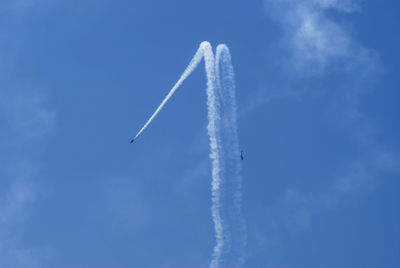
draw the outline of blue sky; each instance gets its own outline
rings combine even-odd
[[[245,153],[243,164],[243,212],[247,226],[246,267],[400,267],[400,217],[398,212],[400,163],[399,122],[399,25],[397,1],[353,0],[161,1],[93,1],[5,0],[0,5],[0,267],[208,267],[215,241],[210,211],[210,167],[207,132],[206,82],[203,64],[194,72],[136,144],[129,144],[129,140],[142,125],[178,78],[202,41],[207,40],[214,46],[224,42],[230,47],[236,78],[240,143]]]

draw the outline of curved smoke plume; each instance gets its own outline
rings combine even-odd
[[[241,192],[242,180],[240,173],[241,169],[241,163],[240,159],[242,156],[238,140],[237,127],[235,88],[234,76],[229,49],[226,45],[221,44],[217,46],[215,58],[210,43],[206,41],[202,43],[182,75],[156,110],[136,135],[131,142],[137,139],[157,115],[183,82],[195,69],[204,57],[207,80],[207,94],[208,122],[207,129],[210,145],[210,156],[212,163],[212,180],[211,187],[212,203],[211,212],[215,230],[216,245],[214,247],[210,267],[214,268],[222,266],[229,267],[241,267],[244,262],[244,249],[246,242],[246,232],[245,223],[241,213],[241,204],[242,196]]]

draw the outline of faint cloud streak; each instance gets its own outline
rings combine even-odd
[[[345,24],[340,22],[329,15],[329,12],[335,12],[339,14],[355,12],[360,10],[358,1],[346,0],[348,1],[325,0],[320,1],[314,0],[286,0],[282,1],[274,0],[266,0],[266,9],[274,20],[281,26],[284,31],[284,37],[281,43],[282,47],[289,57],[285,63],[285,69],[288,65],[294,71],[303,75],[310,75],[323,74],[326,70],[355,71],[362,72],[366,74],[373,70],[377,64],[376,54],[366,49],[359,45],[349,32]]]
[[[274,62],[279,62],[277,76],[283,79],[274,81],[276,90],[270,96],[258,97],[254,103],[245,109],[246,113],[273,100],[303,96],[311,96],[314,89],[324,92],[335,89],[336,94],[331,94],[331,107],[328,107],[328,119],[346,134],[352,137],[356,145],[362,148],[363,154],[356,155],[347,166],[337,167],[337,174],[328,174],[324,179],[328,183],[317,192],[305,192],[290,188],[285,191],[281,199],[276,203],[277,215],[281,216],[288,228],[301,229],[308,228],[312,222],[312,216],[335,208],[346,200],[358,197],[368,193],[374,189],[386,174],[396,174],[400,172],[399,157],[398,153],[387,150],[378,137],[378,127],[372,124],[364,116],[358,105],[361,99],[362,94],[371,89],[371,84],[366,84],[380,72],[382,67],[377,53],[362,46],[356,39],[348,24],[343,22],[343,15],[362,11],[358,0],[265,0],[265,5],[267,12],[274,22],[278,24],[282,31],[279,47],[273,47]],[[337,84],[324,83],[320,85],[321,81],[334,77]]]

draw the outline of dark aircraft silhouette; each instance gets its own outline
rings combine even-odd
[[[135,139],[133,139],[129,142],[132,143],[133,143]]]

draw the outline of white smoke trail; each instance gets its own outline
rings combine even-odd
[[[204,56],[205,68],[207,76],[207,96],[208,118],[207,130],[210,142],[210,157],[212,161],[212,180],[211,187],[212,203],[211,212],[214,225],[216,241],[214,248],[210,268],[219,268],[221,264],[230,265],[226,267],[240,267],[244,262],[243,252],[246,241],[246,233],[243,219],[241,215],[241,204],[240,149],[237,136],[236,109],[236,104],[234,88],[233,69],[231,63],[229,50],[226,45],[219,45],[217,48],[216,57],[214,57],[211,45],[207,42],[202,42],[198,50],[185,70],[177,82],[150,118],[136,135],[132,141],[138,138],[141,134],[162,109],[167,102],[182,83],[194,70]],[[232,176],[233,183],[235,184],[233,192],[229,188],[226,195],[222,191],[222,185],[228,186],[227,179],[228,175]],[[228,126],[230,139],[223,127],[220,114],[221,106]],[[228,206],[228,215],[223,218],[224,213],[222,210],[224,205]],[[231,253],[230,237],[232,232],[234,244]],[[219,66],[221,62],[223,79],[221,81]],[[228,225],[228,219],[232,219],[232,231],[230,229]],[[223,254],[227,256],[226,260],[222,259]],[[233,201],[233,206],[229,202],[229,198]],[[225,154],[227,161],[225,161]]]
[[[218,112],[219,108],[218,95],[216,91],[215,61],[211,46],[208,42],[203,42],[200,47],[204,53],[205,66],[207,77],[207,96],[208,118],[209,122],[207,128],[210,141],[210,157],[212,161],[212,186],[211,190],[212,198],[212,204],[211,211],[214,224],[216,240],[216,244],[214,247],[213,257],[210,266],[211,268],[215,268],[219,267],[223,250],[226,240],[226,235],[224,235],[224,222],[221,215],[221,178],[220,174],[221,170],[220,161],[222,153],[220,147],[221,141],[218,139],[220,130],[220,116]]]
[[[145,124],[135,136],[132,140],[132,141],[136,140],[152,121],[162,109],[167,102],[183,82],[194,70],[203,57],[203,51],[202,46],[204,42],[203,42],[198,50],[183,73],[179,79],[159,106]]]
[[[241,162],[239,159],[241,152],[238,139],[237,120],[237,112],[234,75],[229,48],[223,44],[219,44],[216,49],[216,72],[218,91],[221,96],[221,102],[227,127],[222,128],[223,141],[226,142],[221,147],[225,149],[225,154],[226,160],[224,164],[226,183],[226,205],[228,209],[228,217],[230,220],[230,240],[231,246],[229,254],[227,267],[241,267],[244,263],[244,249],[246,244],[247,238],[245,222],[243,218],[241,210],[242,204],[242,189]]]

